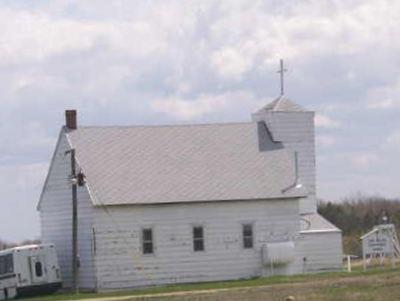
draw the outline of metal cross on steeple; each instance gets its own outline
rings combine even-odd
[[[279,73],[280,73],[281,92],[281,96],[285,95],[284,94],[284,72],[288,71],[287,70],[286,68],[285,70],[283,63],[283,59],[280,59],[280,70],[276,72]]]

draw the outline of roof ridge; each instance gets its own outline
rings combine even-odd
[[[127,128],[125,129],[132,128],[159,128],[180,127],[193,127],[214,126],[227,126],[242,125],[247,124],[249,125],[255,123],[251,121],[247,121],[249,122],[238,122],[216,123],[202,123],[194,124],[196,123],[184,124],[164,124],[156,125],[158,124],[142,125],[94,125],[82,126],[78,127],[78,131],[81,128],[87,129],[114,128]]]
[[[306,109],[300,105],[294,102],[284,95],[281,95],[275,99],[271,102],[266,105],[256,112],[268,111],[273,112],[310,112],[310,110]]]
[[[277,111],[277,109],[280,105],[281,103],[285,98],[285,96],[284,95],[280,95],[277,99],[276,103],[273,105],[272,109],[273,111]]]

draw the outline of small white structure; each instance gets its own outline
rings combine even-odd
[[[54,245],[50,244],[46,245],[31,245],[13,248],[0,251],[0,300],[10,299],[16,297],[34,295],[38,293],[49,292],[55,291],[61,287],[61,274]]]
[[[224,280],[283,274],[340,270],[342,266],[342,244],[341,231],[318,214],[316,206],[314,112],[307,110],[281,96],[273,102],[257,111],[250,122],[188,125],[83,127],[77,126],[75,110],[66,113],[66,124],[61,130],[38,207],[41,216],[42,241],[56,243],[65,287],[71,287],[72,274],[71,219],[71,161],[65,151],[75,149],[77,167],[85,176],[85,185],[78,188],[78,245],[80,261],[79,288],[98,291],[175,283]]]
[[[372,230],[361,237],[362,243],[363,256],[364,270],[366,270],[369,261],[374,258],[378,258],[382,263],[384,258],[390,258],[393,266],[395,266],[395,259],[400,257],[400,246],[395,227],[393,224],[380,224],[382,225],[375,226]]]

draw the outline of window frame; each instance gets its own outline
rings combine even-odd
[[[205,229],[204,225],[199,224],[196,224],[192,225],[192,251],[195,253],[204,252],[206,251],[205,242]],[[195,237],[195,229],[201,229],[201,237]],[[198,246],[196,243],[200,241],[201,243],[201,248],[199,249],[198,250],[196,246]]]
[[[250,222],[244,222],[241,224],[242,236],[242,248],[246,250],[249,250],[254,249],[254,223]],[[250,227],[251,233],[251,235],[246,235],[245,230],[246,227]],[[247,244],[249,238],[251,242],[251,246]]]
[[[34,268],[35,272],[35,276],[38,278],[44,277],[43,276],[43,265],[41,261],[36,261],[35,264]]]
[[[155,254],[155,245],[154,240],[155,242],[154,232],[154,228],[151,226],[145,226],[141,228],[141,229],[141,252],[143,256],[154,256]],[[144,232],[148,230],[150,230],[151,236],[151,240],[145,239],[145,234]],[[145,244],[151,244],[151,252],[145,252]]]
[[[11,254],[7,254],[3,255],[0,256],[0,275],[14,274],[14,260],[12,252]]]

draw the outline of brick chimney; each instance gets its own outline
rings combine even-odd
[[[66,110],[65,113],[65,125],[68,129],[73,130],[77,129],[77,111],[75,110]]]

